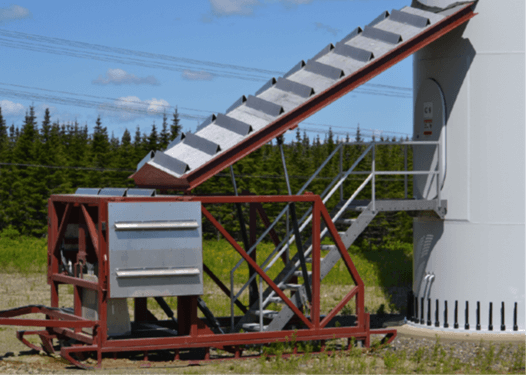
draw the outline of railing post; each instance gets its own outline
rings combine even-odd
[[[441,188],[442,174],[442,170],[441,161],[440,142],[438,142],[437,145],[437,156],[438,160],[437,163],[438,167],[437,184],[437,193],[438,205],[438,209],[441,209]]]
[[[407,199],[408,195],[408,177],[407,172],[408,168],[407,149],[407,145],[405,145],[404,148],[404,170],[406,173],[404,176],[404,198]]]
[[[374,141],[373,140],[372,157],[372,165],[371,169],[372,175],[372,210],[374,214],[376,212],[375,195],[375,155],[376,145]]]
[[[341,179],[343,175],[343,147],[340,148],[339,159],[339,179]],[[340,186],[340,201],[343,201],[344,192],[343,187],[343,182]]]

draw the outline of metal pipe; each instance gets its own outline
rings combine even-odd
[[[407,314],[407,320],[411,321],[413,317],[413,305],[414,301],[413,292],[411,289],[408,293],[407,302],[407,311],[406,316]]]
[[[375,174],[378,175],[431,175],[438,175],[438,171],[406,171],[408,172],[402,171],[376,171]],[[352,175],[359,175],[368,174],[372,172],[370,171],[358,171],[350,173]]]
[[[514,307],[514,320],[513,329],[514,331],[518,331],[517,317],[518,311],[518,304],[519,303],[515,302]]]
[[[476,320],[477,318],[476,326],[476,330],[481,330],[480,317],[480,301],[477,301]]]
[[[439,301],[440,300],[436,299],[436,303],[435,316],[435,327],[439,327]]]
[[[445,307],[444,314],[444,328],[448,328],[449,327],[448,320],[448,302],[446,299],[444,302]]]
[[[414,323],[418,323],[418,305],[418,298],[417,296],[413,297],[415,298],[414,302],[415,308],[415,312],[413,317],[413,321]]]
[[[288,174],[285,157],[283,147],[283,138],[284,137],[281,136],[277,137],[277,141],[279,148],[281,156],[282,164],[284,172],[284,175],[286,182],[288,193],[288,195],[292,196],[292,192]]]
[[[343,174],[343,147],[340,148],[339,159],[339,178],[341,178]],[[343,201],[343,197],[344,193],[343,184],[341,184],[340,187],[340,201]]]
[[[489,321],[488,330],[491,331],[493,330],[493,304],[491,301],[489,304]]]
[[[420,320],[420,324],[424,324],[425,323],[424,318],[424,297],[421,297],[421,307]]]
[[[468,330],[469,330],[470,327],[469,322],[469,303],[470,302],[466,301],[465,314],[465,329]]]
[[[501,331],[505,331],[506,330],[505,321],[505,302],[503,301],[501,305]]]
[[[259,279],[259,309],[260,315],[259,313],[260,332],[264,331],[263,330],[263,304],[262,306],[263,298],[263,287],[262,278],[260,274]]]
[[[431,316],[431,300],[432,299],[428,298],[428,303],[427,320],[427,325],[430,326],[432,325]]]
[[[408,177],[407,173],[405,174],[404,175],[404,195],[405,199],[407,199],[408,193]],[[404,171],[407,172],[408,165],[407,150],[407,145],[405,145],[404,148]]]
[[[375,214],[376,212],[375,192],[375,179],[376,181],[375,172],[375,161],[376,147],[373,141],[372,156],[372,163],[371,167],[372,175],[372,213]]]
[[[458,300],[455,301],[454,318],[454,328],[457,329],[459,328],[458,319]]]
[[[246,229],[245,221],[243,216],[242,207],[241,203],[235,203],[239,224],[240,222],[240,230],[242,237],[244,247],[245,251],[250,250],[250,245]],[[257,289],[257,283],[251,283],[249,289],[249,304],[252,305],[257,299],[258,292]],[[232,182],[234,189],[235,196],[238,196],[238,191],[233,167],[231,164],[230,170]],[[256,273],[253,267],[249,266],[249,276],[255,275]]]

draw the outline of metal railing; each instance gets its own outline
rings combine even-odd
[[[340,143],[326,159],[309,179],[299,190],[296,195],[301,195],[338,151],[340,152],[339,163],[339,173],[328,185],[320,196],[324,204],[339,190],[340,194],[340,201],[343,201],[343,184],[350,175],[368,175],[365,179],[350,197],[345,202],[331,220],[336,221],[363,190],[371,181],[371,211],[376,212],[376,176],[393,175],[404,175],[404,195],[407,199],[408,175],[421,175],[436,176],[438,207],[441,203],[441,192],[442,170],[440,149],[438,141],[420,141],[382,142],[373,141],[368,144],[366,148],[347,171],[343,172],[343,146],[348,144]],[[380,145],[404,145],[404,171],[376,171],[376,147]],[[436,146],[437,162],[435,167],[432,165],[429,171],[407,171],[407,147],[416,145]],[[287,232],[285,237],[274,249],[260,266],[266,273],[283,254],[288,251],[296,236],[287,227]],[[234,305],[244,291],[256,276],[255,272],[236,294],[234,294],[234,272],[246,261],[242,258],[232,269],[230,273],[231,299],[231,318],[232,330],[234,326]],[[288,213],[289,202],[271,224],[256,241],[246,253],[251,254],[257,246],[270,232],[276,225],[285,213]],[[260,290],[259,294],[260,330],[263,330],[263,310],[275,295],[275,291],[271,291],[263,302],[262,282],[260,278],[259,283]],[[366,157],[369,152],[372,152],[371,171],[355,171],[356,167]],[[299,221],[300,225],[300,234],[312,220],[312,208],[309,208]],[[300,266],[299,259],[283,278],[278,287],[282,287]],[[307,257],[312,251],[312,244],[303,252]],[[322,239],[328,230],[324,228],[320,235]]]

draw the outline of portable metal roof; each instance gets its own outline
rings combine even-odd
[[[474,16],[472,2],[448,10],[447,14],[438,14],[411,7],[385,12],[363,28],[358,27],[335,45],[330,44],[308,61],[301,61],[282,77],[271,79],[253,95],[243,96],[229,107],[224,114],[213,115],[201,124],[194,133],[187,132],[172,141],[164,151],[151,152],[138,164],[137,171],[131,176],[138,187],[173,189],[189,191],[266,143],[295,127],[306,118],[438,38],[466,22]]]

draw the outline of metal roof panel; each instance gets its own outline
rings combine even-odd
[[[253,130],[250,124],[245,123],[223,114],[218,114],[216,120],[214,124],[221,127],[238,134],[242,136],[246,136],[248,134]]]
[[[320,75],[308,71],[304,69],[299,71],[288,77],[289,80],[313,87],[315,92],[319,93],[323,91],[329,87],[334,84],[335,80],[330,79]]]
[[[335,48],[333,52],[336,54],[343,56],[362,62],[367,62],[373,59],[374,55],[372,52],[358,48],[347,45],[343,43],[338,43]]]
[[[430,24],[429,18],[396,10],[392,10],[391,14],[389,18],[392,22],[393,21],[406,24],[419,28],[424,28]]]
[[[407,40],[418,34],[422,29],[414,26],[401,23],[393,21],[389,18],[388,18],[375,26],[377,30],[380,30],[384,32],[388,32],[392,34],[401,36],[402,40]]]
[[[320,60],[322,63],[336,67],[343,70],[345,72],[345,76],[351,74],[366,65],[366,63],[334,53],[323,56]]]
[[[187,145],[206,153],[210,155],[216,154],[220,149],[219,145],[215,142],[209,140],[203,137],[190,133],[185,133],[185,137],[183,142]]]
[[[277,80],[273,78],[257,91],[255,96],[242,97],[227,110],[228,116],[221,114],[211,117],[201,124],[196,135],[190,133],[171,142],[166,151],[156,158],[150,153],[139,163],[137,172],[133,176],[138,186],[159,187],[170,187],[189,190],[198,185],[249,153],[295,126],[301,121],[411,54],[467,21],[474,16],[472,2],[453,9],[445,16],[409,7],[390,13],[385,12],[363,29],[357,28],[333,47],[331,43],[306,63],[302,60],[281,78]],[[176,173],[177,167],[166,168],[161,159],[165,156],[187,165],[190,170],[181,176]],[[427,18],[430,24],[423,27]]]
[[[372,52],[374,56],[374,59],[377,59],[389,51],[393,49],[393,45],[385,42],[364,37],[361,34],[356,37],[352,39],[345,43],[345,44]]]
[[[274,117],[262,112],[246,106],[246,104],[237,108],[233,111],[228,114],[231,117],[238,120],[246,123],[250,123],[254,131],[256,131],[266,126],[276,118]]]
[[[267,90],[258,96],[264,99],[272,102],[277,103],[282,106],[286,113],[287,112],[295,108],[307,100],[307,98],[297,95],[293,93],[284,91],[274,87]]]
[[[165,150],[165,154],[172,157],[185,163],[190,167],[190,171],[199,167],[205,163],[212,159],[213,156],[200,150],[188,145],[183,142],[178,145],[178,146],[166,151]]]
[[[387,31],[374,27],[365,26],[362,35],[364,37],[380,41],[391,44],[399,44],[402,40],[402,36],[396,33],[391,32]]]
[[[216,144],[220,146],[220,150],[228,149],[245,137],[248,132],[244,135],[227,128],[218,125],[216,120],[216,122],[199,131],[198,135],[205,139],[213,139]],[[240,121],[234,119],[230,119],[232,120],[241,123]]]
[[[189,171],[189,166],[185,163],[177,159],[176,159],[169,155],[160,151],[155,152],[155,156],[151,162],[148,162],[151,164],[152,162],[163,167],[167,170],[171,171],[176,174],[180,176]]]
[[[430,24],[434,24],[438,22],[443,19],[444,19],[444,16],[435,13],[422,10],[417,8],[414,8],[407,6],[399,10],[402,12],[419,16],[429,19],[430,23]]]

